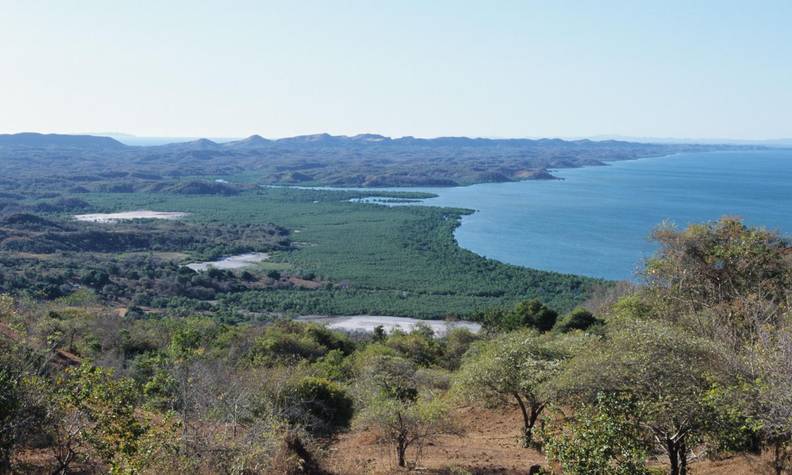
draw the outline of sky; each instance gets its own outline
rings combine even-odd
[[[0,0],[0,134],[27,131],[70,133],[121,132],[143,136],[242,137],[256,133],[271,138],[323,132],[335,134],[379,133],[387,136],[574,137],[609,135],[652,137],[756,139],[792,138],[792,1],[606,1],[413,0],[309,1],[81,1]]]

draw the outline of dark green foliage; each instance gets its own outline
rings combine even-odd
[[[604,323],[603,321],[597,318],[589,311],[583,308],[577,308],[564,316],[555,323],[554,330],[562,333],[566,333],[575,330],[587,330],[596,325],[600,325]]]
[[[14,215],[0,225],[0,235],[5,232],[10,236],[0,244],[0,266],[5,265],[4,272],[0,271],[0,291],[25,293],[36,298],[52,299],[70,294],[80,286],[88,286],[107,300],[128,299],[138,306],[155,306],[170,297],[184,297],[200,300],[212,300],[218,294],[247,290],[259,280],[251,273],[237,275],[228,271],[211,270],[201,274],[180,265],[175,257],[191,251],[195,259],[213,259],[221,255],[289,248],[286,229],[269,224],[220,226],[154,222],[150,223],[121,223],[109,225],[83,224],[49,220],[33,215]],[[18,254],[23,251],[46,254],[45,259]]]
[[[404,333],[395,331],[384,341],[384,345],[396,351],[419,366],[430,366],[439,362],[442,355],[442,348],[438,342],[431,333],[431,329],[427,332],[418,327],[417,329],[409,333]]]
[[[326,355],[333,350],[338,350],[345,354],[350,354],[354,347],[350,340],[343,334],[331,331],[320,325],[312,323],[308,324],[291,321],[281,321],[267,327],[261,336],[257,337],[250,353],[251,360],[257,364],[269,365],[279,362],[304,359],[314,361]]]
[[[541,332],[546,332],[553,328],[557,319],[558,313],[545,305],[537,299],[533,299],[520,302],[513,308],[509,310],[496,309],[492,309],[482,315],[482,319],[485,325],[491,328],[506,332],[516,330],[522,328],[532,328]]]
[[[34,372],[30,369],[31,363],[36,361],[33,356],[22,348],[0,340],[0,474],[9,471],[11,458],[14,452],[31,439],[41,433],[46,417],[46,409],[42,399],[45,395],[41,393],[42,388],[38,387]]]
[[[555,308],[566,310],[581,302],[599,280],[531,270],[488,260],[458,247],[452,235],[460,216],[469,211],[421,207],[388,207],[348,202],[368,195],[362,192],[268,188],[235,196],[151,194],[86,195],[83,199],[97,210],[159,209],[185,211],[191,215],[182,222],[145,221],[105,225],[69,222],[57,216],[47,220],[65,226],[64,230],[40,233],[7,228],[34,249],[50,252],[46,262],[33,256],[0,251],[0,290],[29,293],[38,298],[52,298],[72,293],[82,271],[99,270],[109,273],[111,285],[93,288],[107,300],[128,299],[140,307],[166,307],[183,314],[206,308],[200,301],[220,300],[220,311],[235,320],[251,317],[251,311],[265,318],[272,313],[336,315],[373,314],[420,317],[470,316],[491,307],[512,305],[527,298],[539,298]],[[218,275],[195,274],[181,268],[172,252],[189,252],[195,261],[248,252],[286,250],[274,254],[270,266],[233,279]],[[291,276],[314,277],[314,290],[299,289],[286,279]],[[42,235],[58,234],[57,238],[42,240]],[[11,246],[14,238],[2,242]],[[109,272],[113,264],[119,272]],[[85,232],[92,238],[84,242]]]
[[[383,341],[386,337],[386,333],[383,326],[382,325],[378,325],[374,328],[373,335],[373,339],[375,342],[379,342]]]
[[[553,310],[549,308],[536,299],[518,303],[514,310],[513,314],[517,321],[519,326],[530,327],[542,332],[549,331],[555,324],[558,314]]]
[[[294,411],[296,418],[295,422],[303,423],[316,432],[326,433],[348,427],[353,415],[353,402],[341,386],[327,379],[311,377],[306,377],[299,381],[291,390],[291,396],[294,401]]]

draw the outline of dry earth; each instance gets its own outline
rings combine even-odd
[[[521,448],[519,444],[520,413],[516,407],[505,411],[499,411],[470,407],[466,407],[457,411],[458,420],[463,421],[465,433],[464,437],[444,436],[431,445],[424,447],[419,463],[408,469],[399,469],[391,449],[378,443],[375,433],[368,431],[354,431],[340,436],[330,449],[326,465],[334,473],[340,475],[358,475],[362,474],[383,475],[414,473],[428,474],[527,475],[533,464],[547,465],[544,455],[534,450]],[[689,466],[690,475],[770,475],[769,457],[765,456],[739,456],[717,461],[704,461],[693,463]],[[408,459],[414,461],[414,451]]]

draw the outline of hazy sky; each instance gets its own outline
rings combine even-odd
[[[792,1],[497,1],[303,1],[73,1],[0,0],[0,131],[89,132],[118,131],[151,136],[244,136],[256,133],[269,137],[321,132],[350,134],[372,132],[395,136],[588,136],[607,134],[661,137],[769,138],[792,137]]]

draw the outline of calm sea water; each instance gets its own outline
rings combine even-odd
[[[530,181],[515,183],[484,184],[455,188],[420,188],[415,191],[430,191],[440,196],[424,201],[428,205],[462,207],[478,210],[472,215],[464,217],[455,237],[461,246],[481,255],[509,263],[540,269],[614,279],[630,279],[655,248],[648,238],[652,228],[665,219],[681,226],[694,222],[714,220],[724,215],[739,215],[750,225],[761,225],[788,234],[792,233],[792,151],[774,150],[757,152],[719,152],[687,154],[612,163],[608,166],[559,170],[555,172],[563,181]]]

